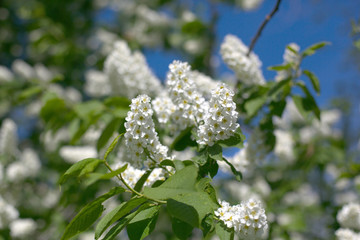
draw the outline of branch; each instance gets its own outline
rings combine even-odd
[[[269,15],[268,14],[258,30],[256,34],[252,40],[248,51],[247,56],[249,56],[255,45],[262,32],[266,25],[275,14],[278,11],[281,0],[277,0],[275,7],[273,9]]]

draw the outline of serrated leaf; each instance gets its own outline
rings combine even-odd
[[[187,193],[195,191],[195,186],[196,180],[198,173],[198,168],[193,165],[184,168],[177,172],[166,180],[163,184],[158,187],[154,188],[146,187],[144,189],[144,195],[148,197],[161,200],[165,200],[175,196],[182,193]]]
[[[127,202],[123,203],[107,214],[100,220],[96,227],[95,232],[95,239],[99,239],[99,238],[106,229],[111,225],[121,218],[122,218],[126,215],[132,210],[147,201],[146,200],[145,198],[132,198]]]
[[[307,70],[303,70],[303,72],[310,80],[315,91],[319,94],[320,92],[320,84],[318,79],[315,74]]]
[[[302,56],[304,57],[308,56],[313,55],[316,51],[317,50],[324,47],[325,46],[331,44],[328,42],[321,42],[314,44],[309,47],[303,51]]]
[[[151,233],[154,229],[158,217],[160,206],[153,206],[138,213],[129,223],[127,227],[127,232],[130,240],[141,240],[143,239]]]
[[[61,240],[65,240],[69,239],[78,234],[84,231],[90,227],[101,215],[104,209],[102,203],[109,198],[124,191],[123,187],[117,187],[112,189],[107,193],[97,198],[92,202],[88,204],[83,208],[81,210],[72,220],[67,226]]]
[[[58,182],[60,185],[67,181],[69,179],[68,178],[76,176],[82,176],[85,174],[92,172],[98,165],[99,164],[103,162],[104,161],[99,159],[93,158],[88,158],[83,160],[82,160],[72,165],[61,177]]]
[[[109,147],[104,155],[104,160],[106,161],[107,158],[109,154],[113,151],[119,140],[122,136],[124,134],[121,134],[117,136],[113,141]]]

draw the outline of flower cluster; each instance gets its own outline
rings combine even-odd
[[[191,70],[191,77],[193,80],[196,86],[198,91],[207,99],[209,99],[211,96],[211,90],[217,87],[218,82],[213,80],[212,78],[198,71],[193,70],[192,72]]]
[[[283,56],[283,65],[290,64],[291,66],[292,67],[286,70],[278,71],[278,72],[275,78],[276,81],[280,81],[290,77],[292,73],[292,69],[298,69],[301,61],[301,58],[299,54],[297,54],[300,50],[300,46],[295,43],[290,43],[285,50]],[[292,50],[288,49],[291,48]]]
[[[240,238],[249,239],[256,239],[261,238],[264,234],[268,227],[267,218],[265,214],[265,210],[262,208],[261,203],[255,200],[251,199],[248,201],[244,201],[237,205],[231,206],[228,202],[224,201],[220,201],[221,207],[215,211],[215,215],[229,228],[233,228],[235,232],[237,232]]]
[[[252,52],[249,56],[247,56],[248,48],[240,39],[233,35],[227,35],[224,40],[221,46],[220,52],[224,61],[236,74],[238,79],[243,83],[247,85],[259,84],[260,85],[264,84],[265,82],[261,69],[262,64],[257,55]]]
[[[157,117],[158,121],[162,124],[166,124],[170,120],[170,116],[176,111],[176,107],[172,102],[170,98],[165,94],[162,96],[157,97],[152,101],[152,105]]]
[[[360,230],[360,204],[352,203],[350,203],[346,205],[338,212],[337,216],[337,220],[343,228],[351,228],[356,230]]]
[[[160,143],[155,128],[154,123],[152,119],[153,111],[150,102],[150,98],[146,95],[141,95],[133,99],[132,98],[131,109],[127,114],[125,126],[126,130],[125,137],[125,143],[128,148],[130,156],[130,159],[132,159],[132,164],[137,167],[141,167],[143,163],[149,167],[153,165],[153,163],[158,163],[165,159],[170,158],[167,154],[168,148]]]
[[[169,94],[172,101],[176,106],[176,110],[171,117],[177,127],[178,126],[179,130],[182,130],[189,126],[193,126],[196,122],[198,123],[203,120],[208,108],[207,102],[205,100],[197,90],[197,88],[193,80],[191,74],[190,67],[187,62],[174,61],[169,67],[170,70],[168,74],[166,83]]]
[[[71,163],[75,163],[83,159],[88,158],[93,158],[97,157],[98,154],[94,146],[64,146],[60,148],[59,153],[60,155],[66,162]]]
[[[198,132],[198,144],[206,144],[212,146],[216,141],[221,140],[227,139],[234,134],[234,133],[239,126],[237,122],[238,113],[236,110],[236,106],[232,99],[234,93],[224,84],[218,84],[217,88],[212,90],[212,95],[210,101],[210,107],[208,112],[205,116],[205,123],[199,127]]]
[[[17,126],[13,120],[9,119],[5,119],[2,124],[1,126],[0,133],[0,155],[8,155],[13,156],[18,153],[17,152],[17,145],[18,141],[17,134]]]
[[[339,228],[335,233],[336,236],[338,240],[360,240],[360,233],[356,233],[353,231],[349,229]]]
[[[113,94],[132,98],[142,93],[146,93],[152,96],[157,94],[162,88],[160,82],[150,70],[142,53],[138,52],[132,53],[127,44],[122,41],[117,41],[114,45],[114,49],[107,58],[104,64],[105,71]]]
[[[85,91],[89,96],[98,97],[109,95],[111,93],[111,89],[108,80],[107,76],[103,72],[95,70],[90,70],[85,73],[86,84],[85,82]]]

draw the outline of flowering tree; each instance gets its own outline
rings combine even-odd
[[[263,78],[261,61],[253,49],[262,32],[282,5],[279,0],[258,30],[249,47],[236,36],[229,34],[222,41],[219,51],[223,61],[233,73],[231,79],[214,75],[214,66],[211,60],[215,50],[215,27],[218,16],[217,4],[230,4],[246,11],[257,7],[262,1],[212,1],[201,3],[210,11],[210,17],[198,14],[181,1],[93,1],[65,2],[63,8],[69,10],[66,15],[58,14],[58,2],[31,0],[23,7],[20,1],[5,1],[0,9],[2,18],[23,20],[3,23],[6,32],[12,36],[26,34],[26,61],[14,58],[19,50],[19,43],[4,37],[1,54],[5,66],[0,66],[0,115],[2,120],[0,134],[0,178],[3,184],[0,188],[0,234],[3,239],[92,239],[222,239],[335,239],[358,239],[360,222],[358,160],[355,156],[358,150],[348,150],[341,132],[333,128],[341,114],[338,109],[320,110],[312,93],[320,93],[319,80],[313,72],[302,68],[302,62],[329,43],[317,43],[302,50],[295,42],[286,46],[282,63],[268,67],[277,74],[273,80]],[[148,47],[181,53],[182,57],[169,63],[166,78],[161,80],[152,72],[142,51]],[[91,14],[118,13],[120,18],[102,22]]]

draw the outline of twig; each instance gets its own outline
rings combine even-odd
[[[252,40],[248,51],[247,56],[249,56],[255,45],[263,30],[266,25],[275,14],[278,11],[281,0],[277,0],[276,4],[270,14],[266,16],[265,20],[263,22],[258,30],[256,34]]]

